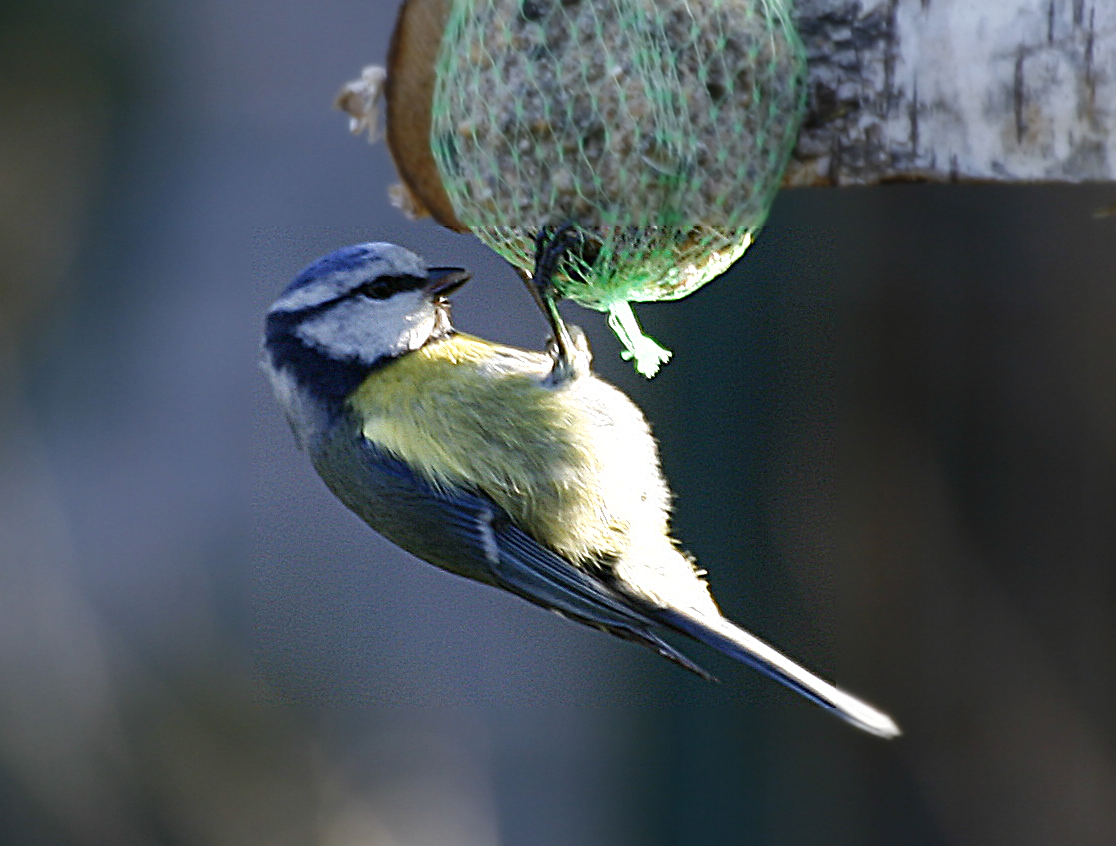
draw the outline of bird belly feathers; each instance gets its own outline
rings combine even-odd
[[[552,358],[458,334],[425,346],[372,373],[349,401],[366,439],[401,459],[435,487],[464,487],[485,493],[540,542],[576,563],[589,566],[627,559],[638,551],[641,559],[682,559],[668,535],[669,493],[660,471],[656,445],[640,410],[618,390],[589,374],[551,385],[546,380],[552,366]]]

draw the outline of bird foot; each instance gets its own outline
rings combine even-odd
[[[591,373],[592,355],[588,340],[582,329],[575,325],[565,324],[568,337],[568,344],[564,351],[553,336],[548,340],[547,351],[553,360],[552,369],[546,380],[549,385],[554,386],[579,378],[587,376]]]

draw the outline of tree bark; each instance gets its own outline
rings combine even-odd
[[[1104,0],[796,0],[796,16],[809,58],[809,112],[785,181],[789,185],[845,185],[900,181],[1088,182],[1116,181],[1116,1]]]

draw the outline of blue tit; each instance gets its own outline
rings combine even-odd
[[[643,645],[708,679],[709,675],[660,636],[661,628],[687,635],[765,673],[860,728],[886,738],[900,733],[889,716],[827,683],[722,616],[694,562],[669,534],[670,493],[661,473],[656,442],[641,411],[624,394],[590,372],[588,348],[575,330],[572,351],[539,353],[498,345],[453,330],[447,297],[470,277],[462,268],[430,267],[415,254],[390,243],[367,243],[338,250],[314,262],[298,276],[267,312],[263,364],[297,439],[330,490],[366,523],[403,549],[450,572],[501,588],[567,617]]]

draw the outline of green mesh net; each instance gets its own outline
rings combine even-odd
[[[563,296],[610,314],[610,321],[643,372],[653,372],[668,354],[641,334],[628,302],[681,298],[720,274],[740,257],[767,216],[799,127],[804,101],[805,57],[785,0],[453,0],[436,67],[430,143],[445,187],[459,219],[512,264],[529,273],[533,268],[536,234],[543,226],[577,226],[579,241],[554,282]]]

